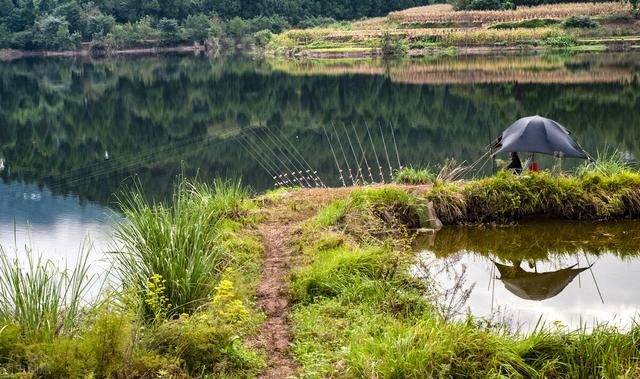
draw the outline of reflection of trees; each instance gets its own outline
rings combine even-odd
[[[402,161],[416,165],[441,162],[450,157],[460,160],[476,158],[487,143],[512,121],[523,115],[539,113],[556,119],[570,128],[587,149],[594,150],[608,143],[638,155],[640,131],[627,126],[639,124],[640,90],[637,84],[623,83],[563,85],[559,84],[419,85],[396,83],[382,75],[291,75],[271,68],[280,61],[223,58],[215,60],[174,56],[90,61],[66,59],[22,60],[0,63],[0,157],[6,160],[3,178],[31,181],[50,186],[57,193],[76,192],[86,199],[105,202],[124,178],[138,171],[144,185],[159,196],[166,196],[173,175],[181,170],[181,160],[187,173],[198,171],[205,178],[217,175],[241,175],[248,184],[260,189],[270,185],[270,179],[244,151],[235,136],[243,130],[267,127],[292,141],[324,178],[337,179],[337,172],[320,126],[332,122],[358,125],[359,138],[366,142],[365,120],[373,129],[380,123],[388,137],[390,124],[394,126]],[[382,152],[380,132],[372,134],[378,153]],[[481,67],[482,63],[475,61],[464,67]],[[618,70],[635,70],[622,63]],[[426,70],[427,62],[413,70]],[[401,66],[392,68],[393,72],[403,72]],[[373,155],[372,148],[366,144],[367,154]],[[454,69],[465,62],[450,63]]]
[[[529,260],[545,260],[555,256],[583,253],[597,256],[604,253],[609,252],[622,257],[640,255],[640,224],[635,221],[622,221],[602,223],[557,222],[547,220],[543,222],[532,222],[506,227],[497,227],[488,229],[459,227],[445,228],[437,233],[430,249],[439,257],[447,257],[463,251],[469,251],[486,256],[498,258],[503,261],[519,262]]]

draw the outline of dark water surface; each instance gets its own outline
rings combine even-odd
[[[316,61],[312,62],[231,57],[155,56],[97,60],[62,58],[24,59],[0,62],[0,244],[9,249],[32,241],[36,249],[55,259],[76,254],[83,239],[89,234],[99,252],[108,249],[112,221],[116,219],[113,194],[137,176],[148,194],[162,200],[169,197],[175,175],[181,172],[207,180],[219,176],[240,178],[258,192],[274,186],[273,175],[315,171],[325,185],[340,185],[336,159],[343,170],[369,164],[375,181],[389,177],[389,170],[402,165],[438,165],[448,158],[470,162],[483,155],[485,147],[509,124],[522,116],[540,114],[557,120],[571,130],[576,139],[592,153],[607,147],[618,148],[624,159],[636,160],[640,153],[640,53],[582,55],[447,57],[387,63],[367,60]],[[622,279],[608,282],[606,278],[624,272],[629,281],[636,269],[635,260],[604,248],[592,269],[601,286],[606,312],[630,313],[639,300]],[[571,302],[576,309],[598,303],[599,297],[593,297],[591,272],[583,271],[561,294],[540,304]],[[464,245],[478,238],[469,236],[457,251],[475,252],[461,255],[477,283],[476,292],[495,274],[489,255],[476,254],[485,245]],[[512,297],[496,282],[493,303],[495,309],[506,301],[532,305],[531,312],[539,310],[539,302]],[[470,298],[473,309],[476,300],[481,313],[487,309],[489,294]],[[558,318],[574,318],[568,307]],[[456,239],[442,232],[435,241]],[[584,288],[569,296],[579,281]],[[527,246],[527,240],[512,243]],[[637,223],[628,227],[638,232]],[[299,181],[314,183],[309,177]],[[541,249],[534,254],[547,254]]]

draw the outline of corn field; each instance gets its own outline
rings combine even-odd
[[[450,4],[439,4],[413,8],[388,14],[389,19],[404,24],[439,23],[488,24],[502,22],[510,22],[537,18],[544,19],[561,19],[571,16],[589,16],[594,17],[598,16],[625,15],[629,14],[629,6],[621,2],[608,2],[604,3],[576,3],[554,4],[528,7],[522,6],[514,10],[492,11],[455,11]]]

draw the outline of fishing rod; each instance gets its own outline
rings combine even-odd
[[[268,127],[265,128],[267,131],[266,136],[273,144],[275,148],[279,150],[281,155],[283,156],[285,160],[289,162],[293,168],[293,173],[297,172],[299,176],[303,179],[309,188],[314,187],[310,183],[308,179],[302,170],[298,169],[291,159],[289,157],[286,151],[283,151],[282,144],[272,138]]]
[[[338,160],[333,147],[330,139],[325,128],[324,123],[321,123],[325,135],[329,143],[331,151],[333,156],[340,175],[340,179],[344,188],[346,185],[343,175],[343,172],[338,162]]]
[[[260,150],[256,142],[255,143],[246,135],[241,136],[245,140],[247,144],[254,152],[257,156],[259,160],[261,157],[263,161],[273,170],[274,174],[272,174],[278,186],[294,186],[294,183],[289,180],[288,177],[285,177],[280,169],[278,169],[278,164],[267,154]]]
[[[393,139],[396,155],[399,167],[399,171],[400,170],[403,168],[401,164],[398,150],[396,141],[394,129],[392,124],[389,124],[391,129],[391,134]]]
[[[362,151],[367,168],[369,176],[371,183],[374,183],[375,181],[372,174],[371,168],[366,157],[366,153],[365,153],[356,129],[353,122],[352,121],[351,125],[354,132],[355,136],[361,151]]]
[[[342,145],[339,133],[338,133],[334,123],[331,120],[331,124],[335,134],[336,134],[338,142],[339,145],[344,159],[347,167],[352,184],[353,185],[355,186],[355,183],[350,165]]]
[[[275,188],[276,187],[280,187],[280,182],[279,182],[277,177],[277,173],[272,173],[272,171],[266,167],[265,166],[266,161],[264,163],[254,155],[255,154],[244,145],[244,144],[240,143],[240,146],[258,163],[268,174],[274,181]]]
[[[292,175],[294,181],[297,181],[300,186],[305,187],[309,187],[302,180],[295,175],[295,170],[293,170],[276,154],[273,151],[265,141],[256,133],[253,130],[249,129],[249,132],[255,136],[267,149],[280,163],[285,169],[284,176],[288,178],[289,173]],[[290,171],[287,174],[286,171]]]
[[[357,165],[358,171],[355,178],[356,180],[354,184],[355,185],[357,185],[359,175],[361,177],[362,177],[363,184],[365,181],[364,177],[362,174],[362,170],[357,157],[350,138],[348,132],[347,132],[345,123],[343,121],[343,128],[345,132],[345,134],[349,143],[349,145],[355,161]]]
[[[381,123],[379,121],[378,124],[380,133],[383,143],[385,153],[388,165],[391,181],[393,181],[393,171],[388,152],[387,148],[386,143],[382,129]]]
[[[326,186],[318,174],[317,170],[314,169],[304,157],[290,140],[283,135],[281,131],[280,132],[280,136],[281,135],[283,140],[289,144],[292,148],[294,153],[295,154],[300,157],[301,161],[302,160],[315,176],[314,181],[317,179],[322,187],[326,187]]]
[[[371,145],[373,150],[377,165],[378,165],[379,173],[382,183],[385,183],[385,180],[381,164],[380,163],[372,138],[367,122],[366,121],[364,122]]]

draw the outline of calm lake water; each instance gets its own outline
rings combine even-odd
[[[438,305],[450,317],[464,317],[468,311],[477,316],[497,321],[505,321],[515,330],[530,331],[540,320],[548,325],[557,322],[571,328],[598,323],[608,323],[628,328],[632,319],[637,318],[640,301],[640,293],[637,289],[637,279],[640,275],[640,220],[601,223],[565,222],[560,221],[526,222],[516,226],[481,229],[473,228],[446,228],[434,235],[416,240],[416,248],[420,258],[413,270],[417,276],[435,279],[437,289],[442,295]]]
[[[379,181],[400,165],[436,166],[449,158],[471,162],[483,155],[486,146],[512,122],[523,116],[537,114],[552,118],[565,125],[589,152],[616,147],[624,158],[635,161],[640,153],[640,53],[473,57],[442,57],[389,63],[366,60],[318,61],[314,62],[234,57],[209,58],[179,55],[117,58],[100,60],[62,58],[24,59],[0,62],[0,244],[9,250],[31,243],[35,249],[56,260],[72,259],[87,236],[94,242],[98,256],[111,247],[111,225],[118,217],[113,196],[137,176],[150,197],[168,199],[175,176],[181,172],[207,180],[216,177],[237,177],[258,192],[272,187],[278,182],[313,184],[315,179],[329,185],[342,185],[336,163],[347,173],[347,168],[372,167],[372,179]],[[616,299],[635,310],[637,298],[612,294],[605,273],[626,272],[636,266],[616,255],[603,255],[593,268],[607,307]],[[579,296],[559,297],[580,281],[588,289],[591,272],[584,271],[559,295],[541,303],[553,308],[572,300],[577,311],[596,309],[593,301],[577,303]],[[493,270],[492,263],[469,252],[459,261],[467,265],[469,281],[488,281],[486,270]],[[498,296],[505,286],[496,282],[492,305],[498,309],[512,295]],[[515,300],[505,305],[525,313],[525,304],[539,310],[538,301]],[[478,295],[479,284],[469,301],[484,302],[480,312],[486,310],[486,294]]]

